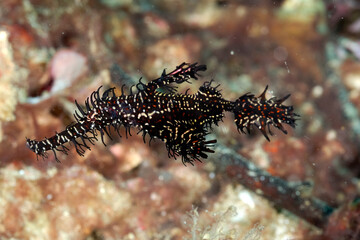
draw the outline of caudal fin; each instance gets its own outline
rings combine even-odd
[[[279,129],[284,133],[287,134],[287,132],[281,123],[285,123],[295,128],[297,117],[300,116],[293,112],[293,107],[289,106],[281,105],[290,95],[290,94],[280,99],[274,98],[266,99],[265,97],[268,87],[267,85],[265,89],[260,96],[256,97],[252,94],[248,93],[242,96],[234,102],[234,108],[235,122],[237,126],[238,130],[244,133],[244,128],[250,133],[250,127],[253,125],[257,127],[262,133],[268,141],[270,141],[267,132],[271,134],[270,125],[272,125]]]

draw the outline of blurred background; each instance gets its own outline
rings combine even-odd
[[[360,162],[359,157],[360,115],[360,4],[354,0],[208,0],[191,1],[139,0],[1,0],[0,8],[0,239],[263,239],[297,240],[304,239],[360,239]],[[158,140],[145,144],[135,128],[128,139],[112,134],[113,140],[106,138],[107,147],[99,142],[81,158],[72,145],[69,155],[57,154],[61,164],[55,161],[52,152],[47,159],[38,159],[26,146],[26,138],[41,140],[65,129],[74,120],[75,98],[81,105],[99,86],[120,88],[124,83],[129,87],[143,77],[143,83],[159,77],[164,69],[170,71],[183,62],[206,64],[208,69],[199,80],[180,85],[178,91],[183,94],[188,87],[193,95],[204,81],[212,79],[219,84],[226,99],[233,100],[248,92],[258,95],[269,85],[267,97],[291,95],[284,105],[293,105],[300,118],[295,129],[285,126],[288,132],[287,136],[276,129],[269,143],[256,128],[249,134],[238,134],[232,114],[228,114],[219,127],[214,127],[210,138],[218,141],[217,148],[229,149],[236,155],[243,156],[259,168],[295,187],[297,197],[320,199],[333,211],[322,218],[322,224],[313,224],[300,214],[295,215],[275,204],[277,197],[266,199],[243,185],[218,168],[220,157],[210,154],[207,160],[185,167],[180,160],[169,159],[164,143]]]

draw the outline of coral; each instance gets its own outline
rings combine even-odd
[[[12,81],[15,76],[15,65],[13,61],[12,55],[12,51],[11,46],[8,40],[9,36],[8,32],[3,29],[0,29],[0,85],[1,83],[0,90],[0,95],[1,99],[0,100],[2,103],[0,107],[0,122],[14,120],[14,112],[17,101],[16,93]]]
[[[198,213],[198,209],[195,206],[188,214],[188,218],[183,222],[189,228],[188,232],[191,237],[184,237],[183,240],[229,240],[236,240],[240,239],[245,240],[258,240],[264,227],[260,225],[256,225],[241,238],[240,238],[242,234],[237,231],[236,226],[231,223],[231,218],[237,216],[236,207],[230,206],[225,212],[212,214],[212,223],[209,225],[202,223]]]
[[[237,182],[270,200],[279,207],[284,208],[290,211],[309,222],[319,227],[322,227],[326,224],[328,216],[333,212],[333,208],[321,200],[305,194],[303,190],[307,183],[292,184],[280,178],[273,176],[267,172],[259,168],[248,160],[243,157],[238,155],[231,150],[221,146],[220,155],[218,156],[222,161],[214,164],[218,164],[218,170],[227,174],[232,180]]]
[[[49,169],[44,173],[32,167],[24,167],[20,168],[14,165],[8,165],[7,167],[0,170],[0,182],[1,186],[0,197],[0,207],[5,210],[0,217],[0,239],[7,239],[15,238],[22,239],[30,238],[39,239],[79,239],[83,238],[91,232],[93,228],[102,227],[123,216],[129,211],[131,199],[127,193],[115,187],[113,183],[109,182],[97,173],[81,166],[74,166],[64,171],[59,170],[55,168]]]

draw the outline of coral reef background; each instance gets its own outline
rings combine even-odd
[[[0,8],[0,239],[253,239],[360,239],[360,233],[360,137],[360,6],[356,1],[284,0],[205,0],[195,1],[91,0],[63,1],[41,0],[1,0]],[[286,103],[293,106],[301,117],[295,130],[288,128],[288,136],[275,130],[270,143],[254,128],[249,135],[239,134],[230,115],[214,131],[212,137],[218,139],[218,148],[231,149],[234,154],[241,155],[272,176],[281,178],[296,189],[296,195],[302,198],[311,197],[321,200],[334,210],[321,225],[314,225],[300,214],[296,216],[277,205],[277,196],[265,199],[221,169],[221,154],[210,155],[210,159],[192,166],[184,167],[181,162],[168,158],[166,149],[160,140],[145,145],[141,136],[136,136],[136,129],[128,139],[113,134],[114,140],[106,139],[108,147],[98,143],[83,157],[78,156],[73,148],[69,155],[58,155],[61,165],[51,156],[45,160],[39,159],[25,147],[26,137],[42,139],[62,130],[73,121],[74,101],[82,102],[101,85],[120,88],[123,83],[130,87],[142,76],[144,82],[160,76],[164,68],[170,70],[183,62],[197,62],[208,65],[208,70],[199,80],[179,86],[179,91],[184,92],[188,87],[193,94],[204,81],[212,79],[221,84],[222,94],[232,100],[247,92],[258,94],[268,85],[272,95],[280,97],[290,93],[291,97]]]

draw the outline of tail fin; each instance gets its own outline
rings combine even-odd
[[[250,132],[250,126],[255,125],[262,133],[269,142],[270,140],[267,134],[267,130],[272,136],[272,133],[270,129],[270,125],[272,125],[279,129],[284,133],[287,134],[287,132],[281,123],[285,123],[289,125],[294,128],[296,124],[295,122],[297,119],[297,114],[293,112],[293,107],[289,106],[281,105],[290,95],[290,94],[280,99],[273,98],[267,99],[265,97],[268,87],[267,85],[262,94],[258,97],[248,93],[242,96],[234,102],[234,108],[235,122],[237,126],[238,130],[244,133],[244,128],[246,128],[248,133]]]

